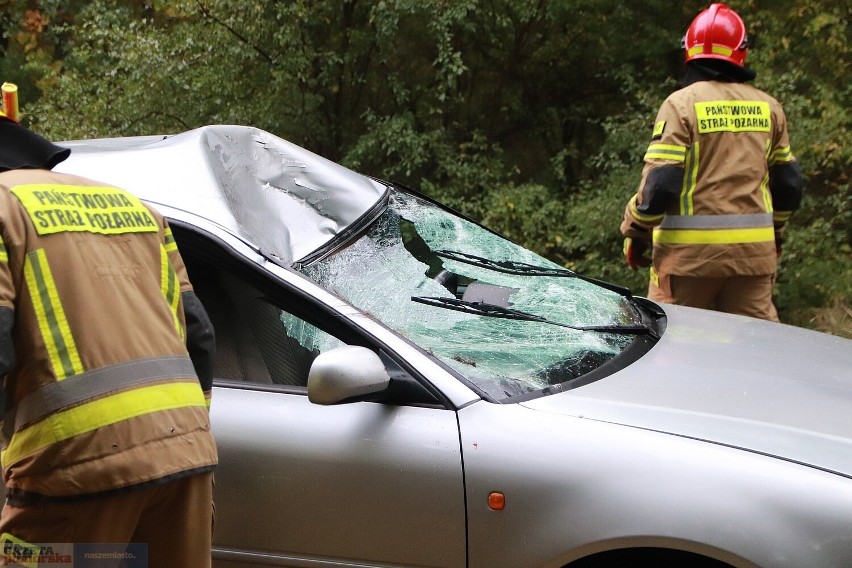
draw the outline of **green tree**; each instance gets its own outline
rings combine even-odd
[[[21,84],[26,122],[52,139],[173,133],[210,123],[250,123],[360,171],[418,188],[575,270],[627,284],[637,293],[645,293],[646,275],[632,272],[623,265],[618,227],[624,204],[635,190],[654,114],[683,71],[679,37],[707,1],[549,0],[256,0],[248,3],[235,0],[0,0],[4,43],[0,71]],[[849,334],[850,255],[848,10],[828,0],[732,1],[748,23],[752,48],[748,62],[758,70],[757,85],[778,97],[788,113],[794,150],[802,163],[810,188],[802,211],[793,218],[779,274],[778,302],[784,321]],[[833,324],[829,314],[848,314]]]

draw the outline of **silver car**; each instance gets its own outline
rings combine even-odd
[[[72,157],[57,168],[131,190],[168,217],[197,293],[207,307],[218,334],[212,420],[222,462],[216,472],[214,566],[373,567],[598,567],[611,566],[816,568],[852,566],[852,341],[785,325],[688,308],[653,304],[621,287],[566,270],[410,189],[361,175],[260,130],[241,126],[209,126],[177,135],[70,142]]]

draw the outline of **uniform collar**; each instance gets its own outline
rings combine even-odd
[[[703,81],[716,81],[740,83],[754,80],[756,76],[756,72],[747,67],[740,67],[725,61],[709,59],[687,61],[684,76],[681,81],[681,86],[688,86],[696,82]]]
[[[0,118],[0,172],[18,169],[45,169],[50,170],[69,156],[71,150],[56,145],[11,120]]]

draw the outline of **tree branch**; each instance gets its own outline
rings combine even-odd
[[[196,3],[203,15],[210,20],[224,28],[241,42],[249,46],[268,62],[273,63],[273,57],[267,53],[258,46],[253,43],[231,26],[213,14],[200,0],[196,0]]]

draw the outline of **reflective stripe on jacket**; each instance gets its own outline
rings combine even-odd
[[[776,269],[775,233],[790,216],[791,211],[775,211],[769,185],[771,166],[795,161],[789,145],[786,120],[782,107],[774,98],[745,83],[714,81],[698,81],[670,95],[658,112],[652,140],[644,157],[645,165],[639,190],[626,207],[622,231],[627,236],[653,239],[654,268],[661,273],[695,276],[714,276],[772,274]]]
[[[16,323],[13,335],[17,364],[7,379],[2,463],[7,493],[36,498],[66,497],[110,491],[188,472],[212,468],[218,459],[210,430],[206,400],[187,352],[181,292],[191,290],[183,263],[165,219],[126,191],[74,176],[39,170],[22,170],[0,173],[0,239],[5,255],[0,258],[0,305],[15,310]]]

